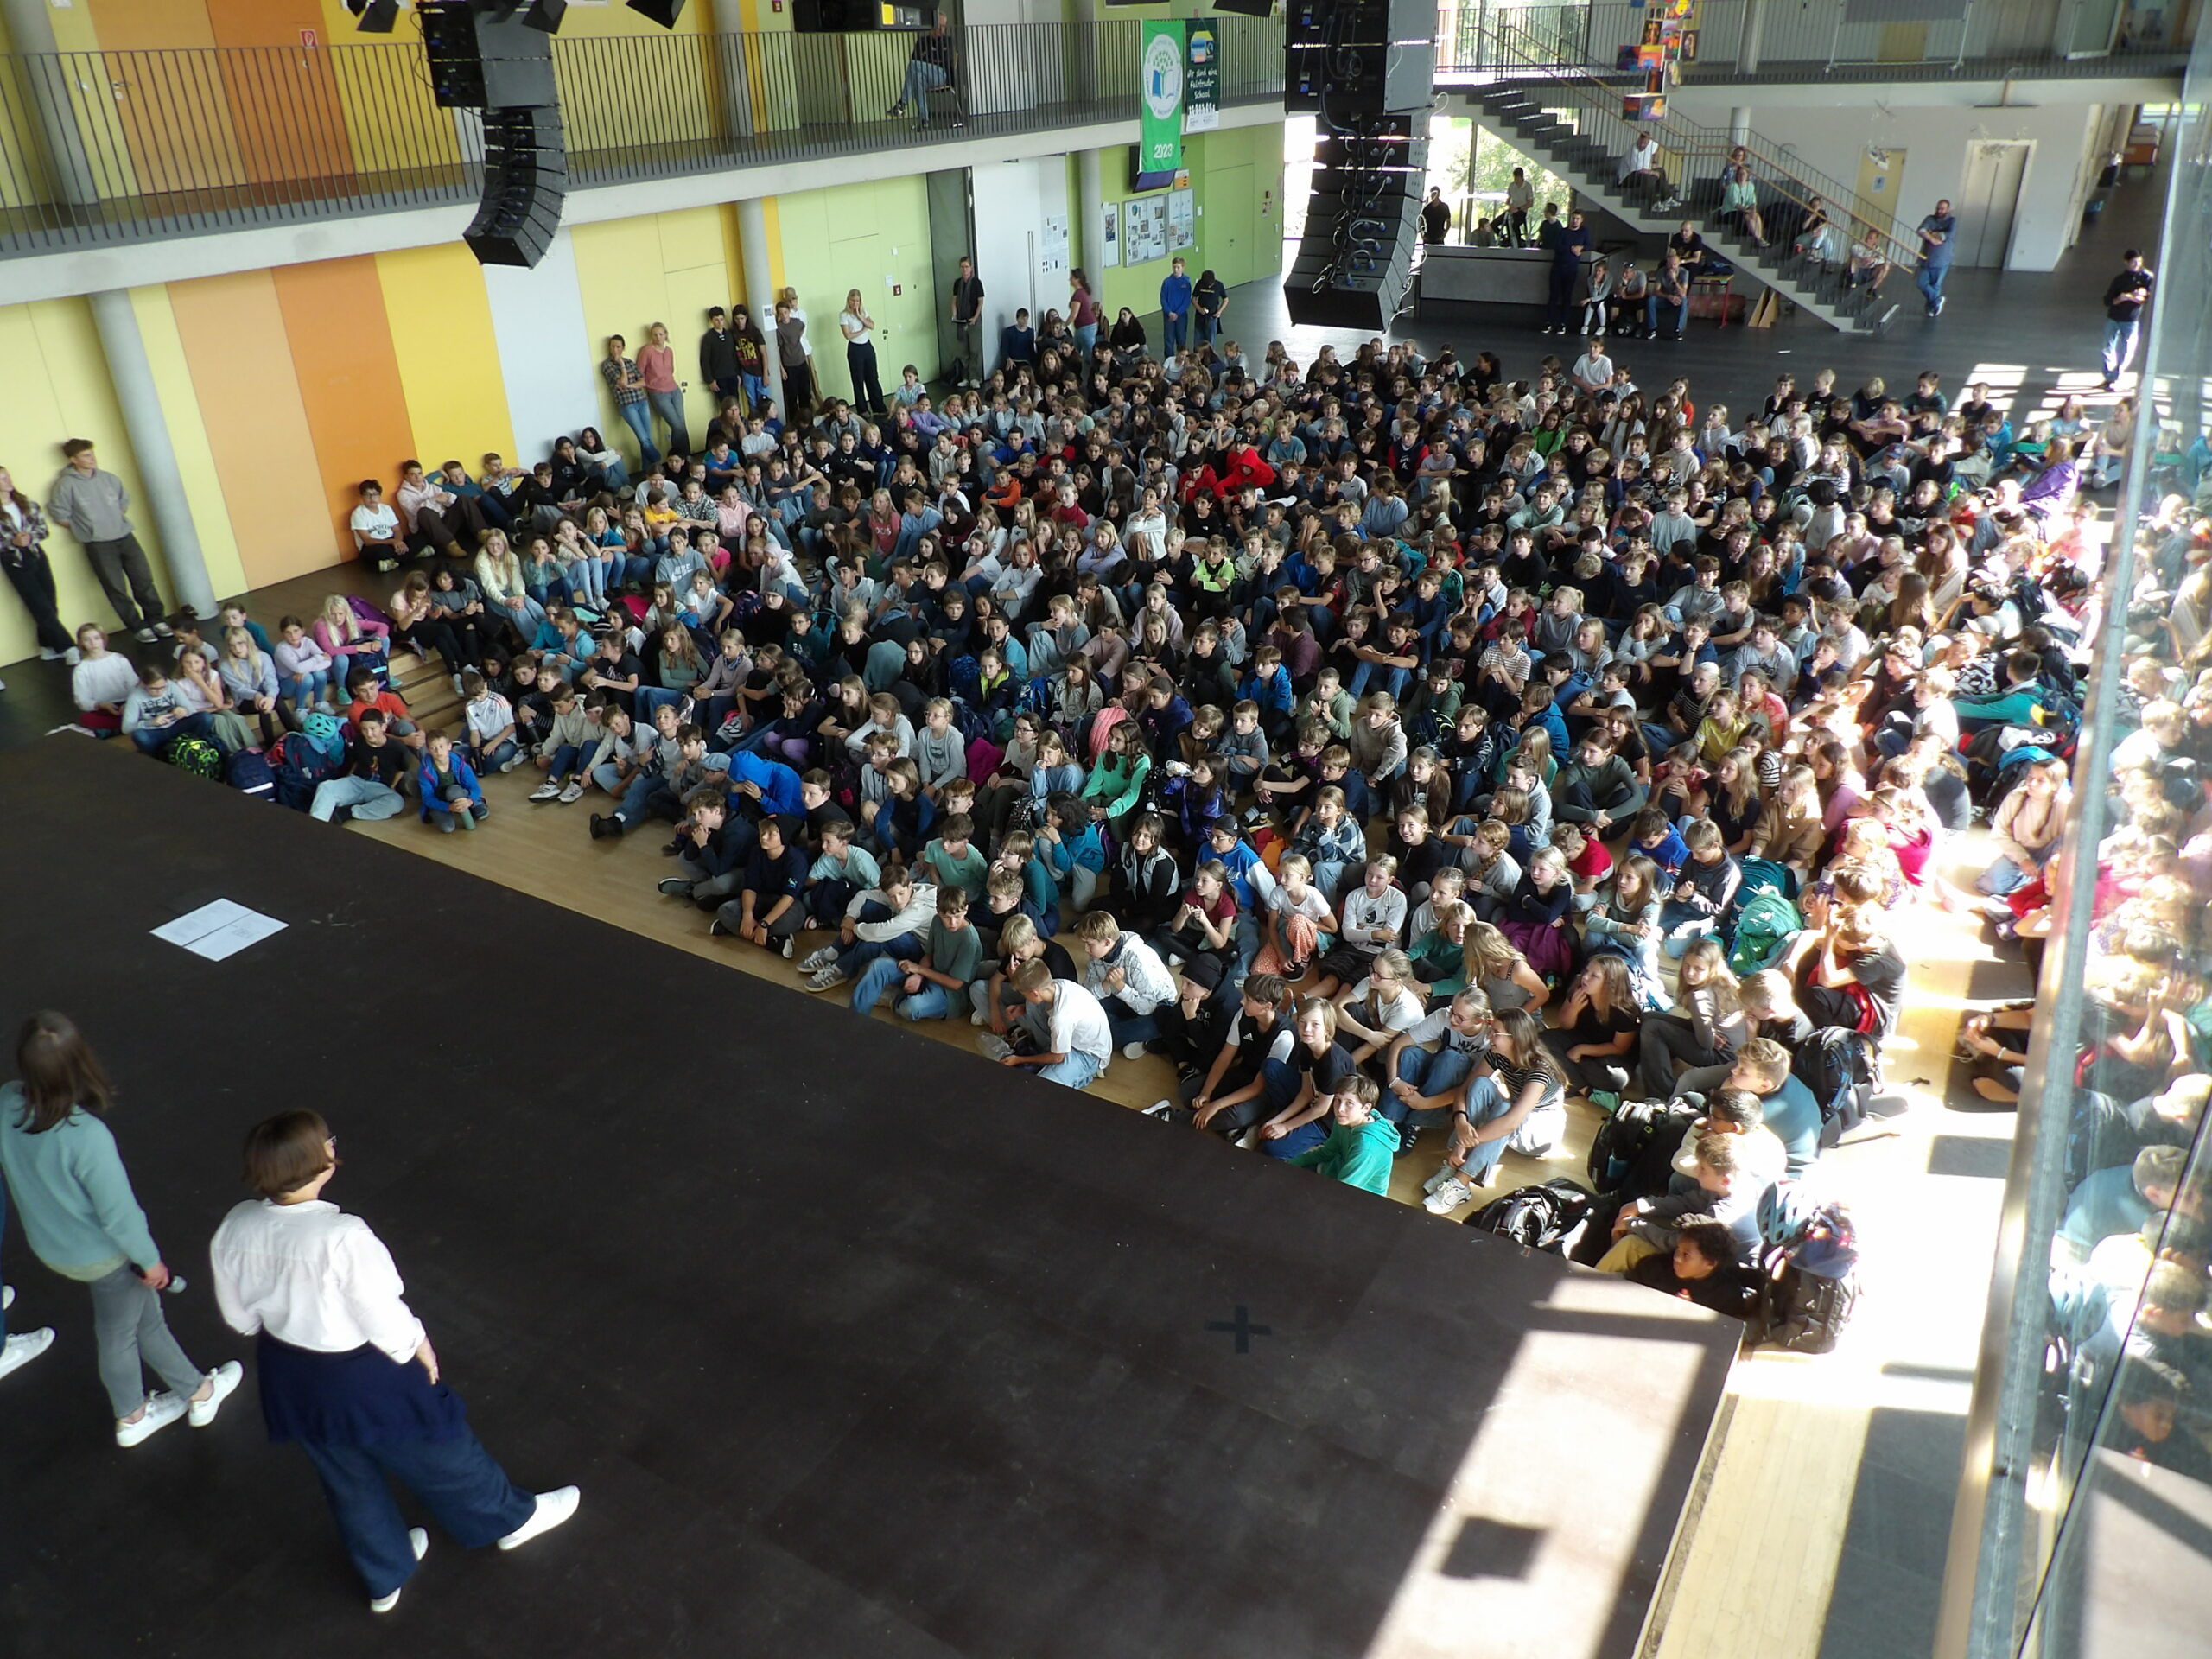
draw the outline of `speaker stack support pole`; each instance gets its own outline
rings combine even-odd
[[[1290,0],[1287,20],[1287,110],[1315,114],[1319,142],[1303,238],[1285,283],[1287,308],[1294,323],[1381,332],[1402,309],[1410,288],[1427,161],[1429,111],[1434,87],[1436,9],[1432,0]]]

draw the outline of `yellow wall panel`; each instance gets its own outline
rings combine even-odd
[[[515,457],[517,448],[481,269],[465,245],[456,243],[377,255],[376,261],[417,457],[430,468],[452,457],[472,462],[489,449]]]
[[[44,503],[62,466],[59,446],[67,436],[85,436],[95,442],[101,467],[119,475],[133,498],[132,524],[151,558],[164,598],[175,597],[145,500],[87,300],[72,299],[0,307],[0,361],[9,365],[6,395],[0,397],[0,460],[22,493]],[[46,545],[57,581],[59,610],[67,626],[93,621],[112,629],[117,624],[81,551],[66,530],[57,530]],[[37,645],[27,613],[10,594],[0,603],[0,664],[35,654]]]
[[[157,284],[132,289],[130,293],[183,483],[188,511],[199,538],[213,590],[219,598],[237,595],[250,587],[216,467],[213,446],[202,417],[185,348],[166,287]]]
[[[702,208],[571,227],[570,234],[588,333],[594,360],[603,353],[606,336],[620,333],[633,354],[654,321],[667,324],[679,381],[687,382],[686,412],[693,442],[699,444],[712,411],[711,398],[697,375],[697,341],[705,327],[704,312],[714,304],[728,305],[742,292],[717,209]],[[628,455],[634,457],[634,443],[601,382],[598,425]]]
[[[879,372],[887,390],[899,383],[901,365],[912,362],[927,377],[936,371],[938,357],[926,183],[920,175],[864,185],[837,187],[779,196],[769,204],[772,257],[782,283],[795,288],[809,315],[817,379],[823,394],[849,397],[851,390],[837,319],[849,289],[858,287],[879,327]]]
[[[654,216],[663,268],[673,271],[721,264],[725,258],[716,211],[711,207],[662,213]]]

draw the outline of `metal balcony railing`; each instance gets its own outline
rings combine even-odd
[[[417,39],[326,46],[0,54],[0,257],[472,201],[480,191],[483,137],[480,115],[437,106]],[[556,38],[553,43],[571,190],[778,162],[891,150],[1137,118],[1141,23],[1119,19],[1091,23],[962,27],[952,92],[933,92],[930,130],[885,115],[899,97],[913,36],[900,33],[741,33]],[[1270,20],[1219,16],[1224,106],[1280,99],[1285,80],[1281,27]]]
[[[1849,0],[1701,0],[1694,15],[1697,49],[1684,71],[1689,83],[1751,79],[1911,79],[1965,76],[1990,79],[2056,78],[2181,71],[2196,31],[2196,9],[2134,10],[2115,3],[2075,3],[2071,0],[1965,0],[1958,17],[1910,23],[1856,21]],[[1617,67],[1621,48],[1637,44],[1656,11],[1625,0],[1445,0],[1440,8],[1439,79],[1446,81],[1500,73],[1484,19],[1503,13],[1521,34],[1545,44],[1556,63],[1608,71]],[[1743,51],[1757,11],[1752,53]]]

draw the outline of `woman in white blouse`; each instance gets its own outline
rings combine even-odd
[[[386,1478],[406,1484],[462,1546],[512,1548],[570,1518],[581,1496],[574,1485],[533,1496],[515,1486],[469,1429],[460,1400],[440,1382],[439,1361],[423,1325],[402,1298],[403,1285],[389,1252],[367,1225],[320,1196],[339,1166],[335,1139],[318,1113],[297,1109],[263,1121],[246,1135],[245,1178],[263,1197],[238,1205],[220,1225],[210,1246],[216,1296],[224,1319],[240,1333],[257,1336],[257,1364],[264,1412],[272,1441],[298,1440],[318,1470],[346,1549],[369,1589],[372,1611],[388,1612],[429,1546],[426,1530],[406,1528]]]

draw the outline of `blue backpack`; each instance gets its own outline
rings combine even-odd
[[[302,811],[308,810],[318,786],[335,775],[337,767],[311,738],[297,732],[286,734],[270,753],[269,763],[274,783],[275,798],[280,804]]]
[[[226,766],[225,778],[231,787],[251,798],[270,802],[276,798],[274,775],[266,756],[258,752],[246,748],[232,755]]]

